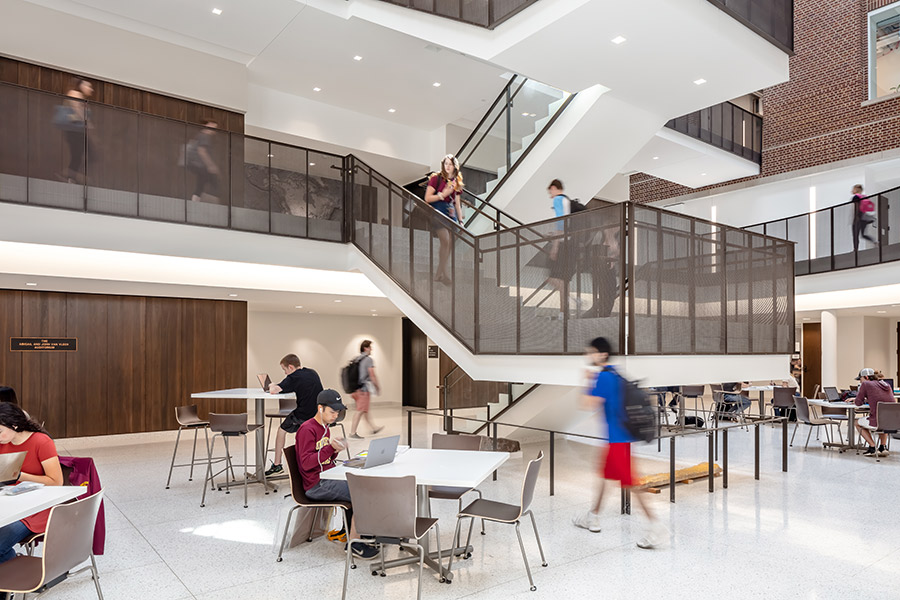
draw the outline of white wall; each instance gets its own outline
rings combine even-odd
[[[838,387],[845,388],[854,383],[860,369],[867,367],[882,371],[886,377],[894,377],[896,370],[896,320],[882,317],[839,316],[837,320],[838,370]]]
[[[864,340],[863,317],[837,317],[837,344],[838,352],[837,385],[844,390],[852,383],[863,365],[864,355]]]
[[[896,360],[896,352],[893,361],[891,353],[891,338],[896,336],[891,334],[890,319],[882,317],[863,317],[864,343],[863,366],[882,371],[886,377],[892,377],[893,365]]]
[[[358,354],[360,342],[365,338],[373,341],[373,358],[383,393],[371,399],[373,403],[400,403],[402,399],[402,338],[401,319],[397,317],[334,316],[252,311],[248,313],[248,367],[247,380],[249,388],[257,386],[256,373],[268,372],[273,381],[280,381],[283,376],[279,366],[280,358],[289,353],[297,354],[302,364],[317,371],[325,388],[334,388],[344,395],[340,383],[340,369],[352,358]]]

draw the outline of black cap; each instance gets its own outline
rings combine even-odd
[[[339,393],[333,389],[325,389],[318,394],[317,399],[317,405],[324,405],[329,407],[336,411],[347,410],[347,407],[342,403],[342,399]]]

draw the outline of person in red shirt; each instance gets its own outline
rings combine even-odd
[[[55,445],[53,441],[38,423],[29,418],[18,405],[3,401],[0,405],[0,454],[27,452],[19,478],[20,482],[28,481],[54,486],[63,485],[63,475]],[[0,563],[10,560],[16,556],[14,545],[32,533],[41,533],[45,531],[50,511],[48,509],[0,528]]]
[[[877,415],[879,403],[895,402],[892,388],[887,382],[879,380],[873,369],[864,367],[856,378],[860,383],[855,401],[856,406],[868,403],[870,410],[869,416],[858,420],[856,426],[859,432],[869,445],[864,452],[864,456],[887,456],[888,452],[886,448],[887,434],[882,432],[879,437],[880,445],[876,446],[872,432],[878,429]]]

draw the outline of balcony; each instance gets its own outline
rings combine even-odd
[[[491,30],[539,0],[382,0],[382,1],[461,22],[486,28]]]

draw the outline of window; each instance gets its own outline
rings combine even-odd
[[[900,1],[868,14],[869,62],[869,99],[875,99],[900,92]]]

